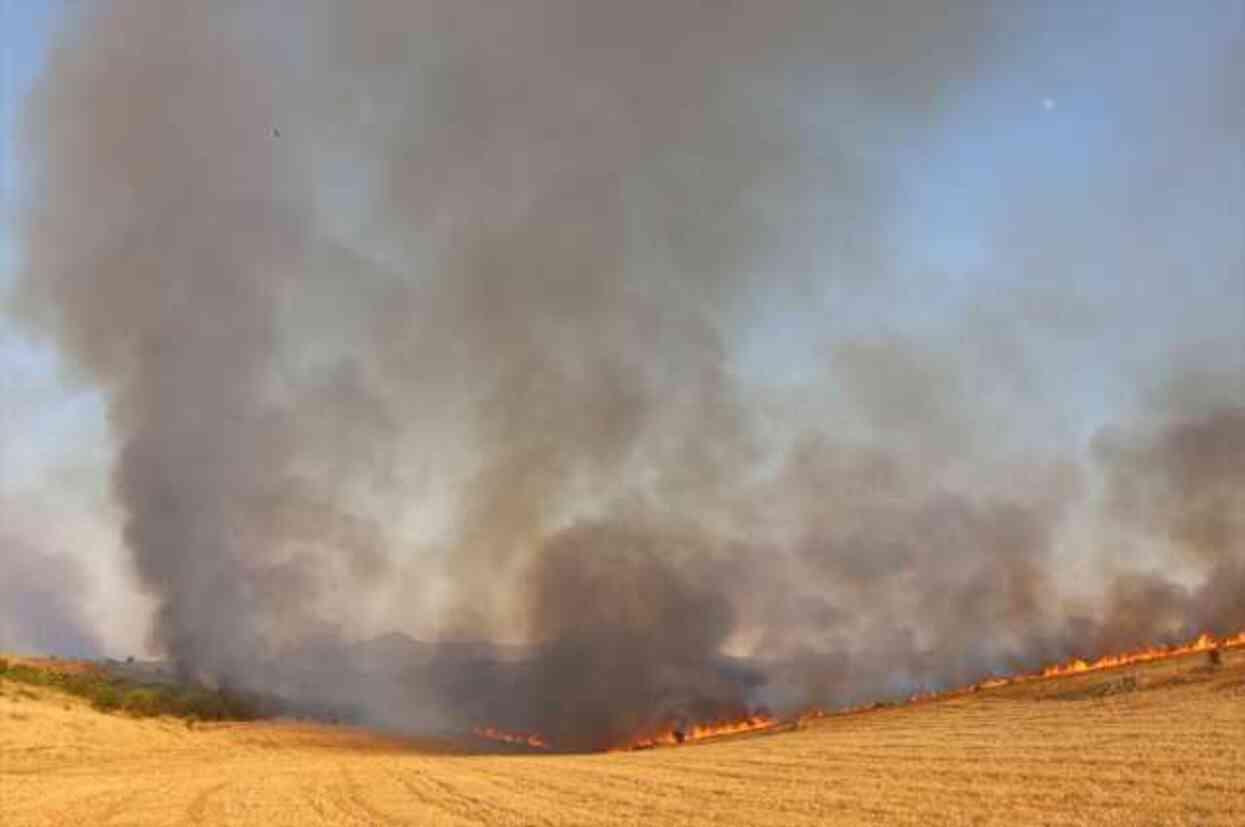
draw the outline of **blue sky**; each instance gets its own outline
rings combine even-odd
[[[889,162],[902,172],[899,204],[889,228],[894,278],[827,296],[825,307],[805,308],[803,336],[815,336],[818,316],[829,315],[836,327],[891,328],[951,343],[963,332],[967,314],[990,314],[1017,331],[1043,385],[1041,396],[1078,439],[1086,439],[1144,394],[1144,376],[1175,350],[1239,336],[1245,324],[1245,299],[1240,222],[1245,206],[1245,161],[1230,137],[1203,134],[1205,120],[1222,104],[1221,90],[1210,89],[1226,50],[1240,44],[1245,7],[1230,3],[1183,5],[1150,3],[1084,4],[1037,4],[1014,25],[1001,57],[945,107],[932,137],[917,144],[898,143]],[[807,362],[775,349],[771,330],[760,332],[759,359],[806,366]],[[1203,158],[1164,159],[1165,144],[1205,153]],[[811,348],[811,340],[797,336],[796,351]],[[1129,214],[1143,203],[1148,214]]]
[[[17,125],[23,100],[38,77],[51,36],[59,23],[64,21],[64,0],[0,0],[0,47],[0,162],[0,190],[7,204],[14,193],[19,173],[13,145],[13,132]]]
[[[21,174],[15,141],[23,102],[37,78],[57,19],[55,4],[23,0],[1,0],[0,11],[0,185],[0,290],[11,290],[18,256],[14,216]],[[59,394],[54,386],[55,354],[50,348],[31,341],[7,321],[0,321],[0,388],[9,402],[2,407],[9,427],[13,419],[37,415],[41,423],[40,434],[48,439],[20,440],[0,437],[0,482],[36,471],[64,433],[82,429],[81,418],[66,410],[74,405]],[[19,408],[15,399],[34,400]]]
[[[6,553],[63,556],[77,560],[79,567],[45,566],[69,578],[57,586],[79,594],[88,623],[107,632],[102,636],[115,651],[141,651],[144,637],[142,599],[135,596],[124,567],[116,529],[117,521],[107,494],[107,467],[111,448],[108,441],[103,397],[90,387],[68,381],[52,344],[36,340],[0,313],[0,527]],[[20,258],[15,215],[23,182],[16,141],[24,103],[39,76],[56,28],[64,23],[63,13],[77,4],[71,0],[0,0],[0,308],[9,297]],[[46,630],[47,640],[71,650],[77,646],[75,634]],[[119,605],[139,606],[139,616],[127,621],[117,613]],[[0,617],[0,638],[9,631]],[[16,536],[20,545],[8,547]],[[85,573],[89,580],[76,579]]]
[[[0,433],[0,491],[47,491],[59,471],[101,461],[107,455],[104,399],[90,388],[65,383],[55,349],[48,343],[34,340],[5,317],[0,317],[0,412],[4,417],[4,433]],[[17,143],[24,102],[38,78],[56,30],[67,22],[66,12],[78,4],[72,0],[0,0],[0,251],[0,297],[5,297],[12,288],[19,251],[14,215],[20,195],[22,173]],[[94,497],[101,492],[103,484],[101,479],[89,487]]]
[[[943,104],[934,125],[913,142],[900,137],[882,152],[899,183],[884,229],[886,278],[844,283],[828,276],[812,301],[797,309],[785,307],[752,331],[743,356],[745,368],[779,383],[814,380],[828,340],[896,331],[968,362],[967,371],[1014,372],[1014,394],[998,376],[985,384],[1004,388],[1001,404],[1035,409],[1016,416],[1022,435],[1049,428],[1059,440],[1082,444],[1103,425],[1128,416],[1167,362],[1239,342],[1245,328],[1245,232],[1245,155],[1235,120],[1216,132],[1227,96],[1218,85],[1226,51],[1241,44],[1245,5],[1228,0],[1204,3],[1099,3],[1089,12],[1076,3],[1032,3],[985,71]],[[95,514],[75,537],[96,536],[87,555],[116,556],[115,518],[105,503],[108,449],[104,400],[95,392],[61,376],[55,352],[0,316],[0,499],[84,506]],[[22,174],[14,150],[22,107],[68,4],[35,0],[0,0],[0,194],[0,290],[10,290],[19,255],[13,220]],[[813,243],[804,265],[831,270],[835,255]],[[834,123],[840,102],[829,95],[813,119]],[[138,632],[124,628],[115,639],[132,644]]]

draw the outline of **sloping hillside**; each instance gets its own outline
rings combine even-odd
[[[0,680],[0,825],[101,824],[556,824],[1169,824],[1236,825],[1245,823],[1245,651],[1225,652],[1222,668],[1212,669],[1201,656],[986,690],[968,696],[815,720],[799,731],[743,737],[669,749],[583,756],[470,754],[473,745],[388,738],[346,728],[270,722],[194,725],[170,718],[139,719],[94,711],[85,702],[52,690]]]

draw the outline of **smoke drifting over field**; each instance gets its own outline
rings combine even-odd
[[[64,555],[46,554],[17,536],[0,533],[0,553],[5,561],[4,578],[0,585],[0,652],[51,652],[74,657],[93,657],[99,653],[99,644],[74,597],[83,593],[86,578],[74,560]]]
[[[1016,448],[1006,423],[1041,390],[994,391],[1012,381],[998,324],[971,316],[952,345],[877,332],[826,337],[821,373],[795,392],[751,375],[742,356],[756,332],[832,283],[849,289],[886,282],[886,222],[900,190],[886,154],[897,140],[918,145],[1014,36],[1015,22],[977,2],[425,2],[190,4],[121,0],[98,4],[61,43],[28,109],[29,194],[20,314],[54,339],[83,378],[107,391],[118,452],[114,483],[137,576],[160,603],[152,635],[189,673],[246,684],[297,652],[340,652],[363,614],[400,582],[402,611],[454,639],[525,641],[535,648],[520,669],[391,663],[407,694],[375,689],[373,718],[400,725],[484,719],[549,733],[561,746],[601,746],[653,727],[669,715],[710,719],[756,704],[832,704],[1194,631],[1245,628],[1245,395],[1238,380],[1173,379],[1171,401],[1095,438],[1092,453],[1037,457]],[[1096,556],[1090,594],[1064,594],[1068,525],[1116,550],[1145,540],[1147,566]],[[438,527],[414,544],[399,529],[423,516]],[[832,125],[834,95],[848,100],[852,116]],[[1231,342],[1218,367],[1235,376]],[[343,695],[370,696],[345,675]]]

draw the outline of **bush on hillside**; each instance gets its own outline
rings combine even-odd
[[[165,715],[205,721],[250,720],[276,713],[276,705],[272,701],[237,692],[191,685],[141,684],[94,669],[77,672],[66,672],[5,663],[2,671],[6,678],[30,685],[51,687],[85,699],[96,709],[106,712],[122,711],[137,717],[150,717]]]
[[[104,684],[94,689],[89,697],[90,701],[95,708],[101,711],[108,712],[114,711],[122,706],[122,698],[116,687],[110,684]]]
[[[161,714],[162,709],[161,696],[158,690],[152,689],[135,689],[125,693],[121,705],[122,709],[128,713],[137,717],[154,717]]]

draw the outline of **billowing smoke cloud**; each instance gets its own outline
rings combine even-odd
[[[160,604],[152,635],[188,673],[238,683],[283,684],[272,664],[300,654],[317,665],[298,685],[371,706],[371,718],[399,725],[487,720],[548,733],[563,747],[604,746],[679,718],[717,718],[756,703],[834,703],[1033,665],[1142,630],[1128,613],[1161,594],[1180,624],[1222,627],[1240,619],[1238,594],[1109,577],[1104,606],[1068,607],[1059,597],[1057,538],[1068,513],[1091,496],[1076,457],[1023,462],[1024,487],[993,456],[998,411],[973,398],[966,355],[885,336],[837,344],[809,404],[784,402],[742,371],[740,353],[755,327],[808,297],[813,277],[790,274],[802,248],[830,250],[829,281],[855,286],[879,278],[897,183],[884,157],[890,135],[916,142],[995,53],[994,19],[978,2],[576,2],[397,2],[225,5],[119,0],[94,7],[59,47],[28,112],[32,196],[26,212],[22,315],[52,337],[83,375],[106,390],[119,451],[114,483],[136,572]],[[1149,436],[1102,439],[1112,509],[1131,518],[1143,511],[1195,563],[1240,575],[1239,475],[1209,445],[1241,445],[1239,415],[1216,411]],[[521,661],[427,658],[389,667],[400,689],[342,675],[351,631],[396,579],[407,589],[399,601],[451,638],[527,642]],[[415,549],[398,527],[422,508],[442,527]],[[855,120],[828,124],[826,100],[850,101]]]
[[[121,443],[114,488],[127,513],[125,536],[141,580],[161,601],[154,637],[185,666],[209,674],[233,674],[312,622],[305,600],[329,578],[365,579],[378,573],[380,559],[367,521],[345,513],[295,467],[299,451],[276,371],[277,309],[306,253],[305,223],[295,186],[282,180],[269,130],[272,92],[256,86],[266,74],[228,31],[228,16],[203,18],[188,10],[152,12],[136,4],[121,4],[91,19],[80,44],[65,46],[36,106],[35,206],[30,227],[28,288],[71,357],[112,394],[111,421]],[[69,226],[82,228],[76,243],[64,243]]]
[[[1193,586],[1169,581],[1163,572],[1133,576],[1113,584],[1108,624],[1102,632],[1105,645],[1205,631],[1219,635],[1234,634],[1245,627],[1245,406],[1218,408],[1162,425],[1148,433],[1104,433],[1096,446],[1108,472],[1108,507],[1122,522],[1142,536],[1161,538],[1175,551],[1175,561],[1192,570]]]
[[[89,590],[87,578],[75,559],[63,554],[47,554],[17,537],[0,533],[0,559],[3,563],[4,576],[0,583],[0,651],[31,654],[54,653],[74,657],[94,657],[100,653],[100,642],[90,628],[82,602]]]

